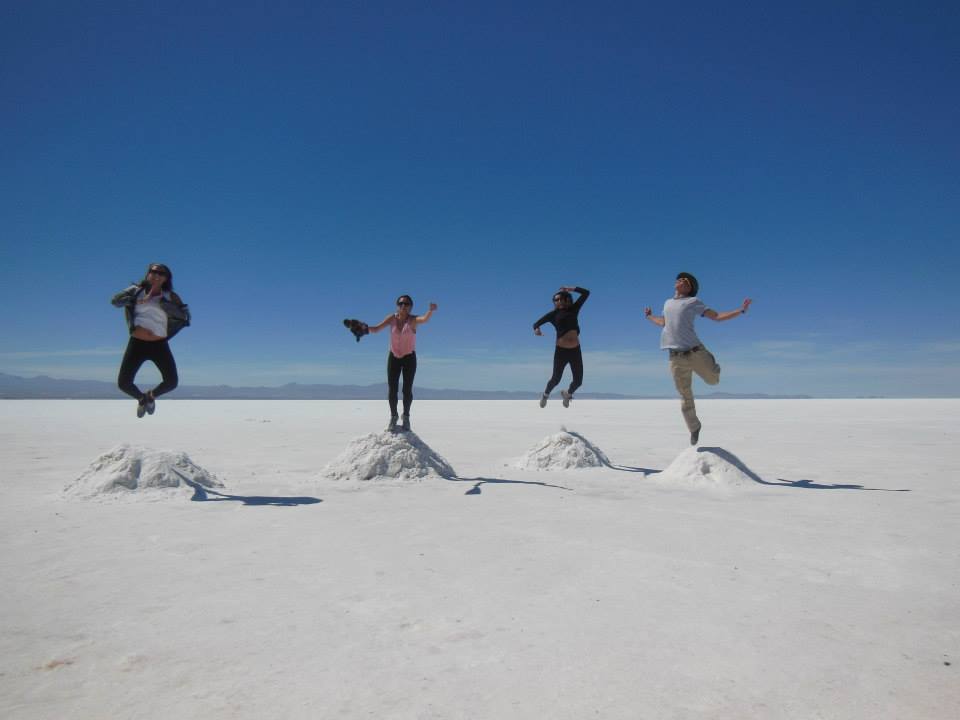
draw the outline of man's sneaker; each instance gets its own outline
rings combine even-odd
[[[137,410],[136,412],[137,418],[143,418],[146,413],[146,397],[142,401],[138,401]]]
[[[697,430],[693,431],[690,436],[690,441],[691,445],[697,445],[701,428],[697,428]]]
[[[402,416],[401,431],[405,432],[409,432],[411,429],[410,422],[410,418],[408,414],[405,414]]]
[[[155,399],[151,393],[146,396],[145,405],[146,413],[152,415],[153,415],[156,409],[156,404]]]
[[[388,424],[387,431],[390,432],[396,432],[397,428],[398,416],[394,415],[390,419]]]
[[[562,403],[565,408],[568,408],[572,399],[573,399],[573,395],[565,390],[561,391]]]
[[[539,403],[540,408],[545,408],[547,404],[548,398],[549,396],[545,393],[543,393],[540,398]]]

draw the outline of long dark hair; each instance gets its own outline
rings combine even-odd
[[[162,291],[173,292],[173,274],[169,267],[161,263],[151,263],[148,267],[143,280],[140,282],[140,286],[145,289],[151,287],[151,284],[148,279],[148,275],[152,269],[159,269],[166,272],[166,279],[162,286]]]

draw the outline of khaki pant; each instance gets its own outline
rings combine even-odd
[[[719,383],[721,369],[714,357],[705,347],[697,351],[684,355],[675,355],[670,357],[670,368],[676,388],[682,399],[681,410],[688,429],[692,433],[700,429],[701,425],[696,413],[694,398],[692,390],[692,373],[696,372],[708,385],[715,385]]]

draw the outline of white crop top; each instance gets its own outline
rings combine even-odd
[[[163,296],[146,297],[145,292],[138,295],[134,310],[134,326],[142,327],[159,337],[165,338],[168,332],[167,327],[168,319],[159,302]]]

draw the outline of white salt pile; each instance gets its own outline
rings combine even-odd
[[[189,496],[193,491],[190,483],[209,488],[222,488],[223,484],[212,473],[197,465],[183,452],[157,450],[123,444],[114,448],[93,461],[85,472],[64,488],[64,494],[74,497],[87,498],[107,497],[116,498],[126,498],[135,497],[157,499],[173,496]]]
[[[564,430],[545,438],[527,452],[517,461],[516,466],[522,469],[533,470],[561,470],[609,466],[609,461],[604,453],[580,435]]]
[[[333,480],[353,480],[360,481],[393,479],[407,481],[418,481],[428,476],[453,477],[457,474],[447,461],[434,451],[413,432],[394,433],[385,432],[373,433],[354,439],[341,454],[324,468],[323,475]]]
[[[651,476],[655,480],[677,485],[723,488],[741,486],[751,486],[763,481],[732,453],[721,448],[713,447],[692,447],[682,452],[664,471]]]

